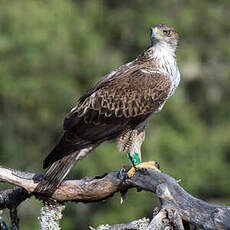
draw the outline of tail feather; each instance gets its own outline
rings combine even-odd
[[[93,149],[93,147],[89,147],[75,152],[62,158],[63,159],[58,160],[51,165],[45,174],[42,181],[38,184],[34,191],[36,193],[41,193],[46,195],[51,196],[60,185],[76,162],[87,156],[89,152]]]
[[[64,157],[64,158],[57,161],[52,164],[45,174],[45,175],[42,181],[36,187],[34,192],[38,193],[42,193],[48,195],[52,195],[62,182],[64,180],[68,173],[74,165],[77,160],[77,156],[79,153],[79,151],[75,152],[70,155]]]

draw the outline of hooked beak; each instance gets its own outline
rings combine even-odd
[[[159,34],[159,31],[157,27],[152,27],[151,30],[151,38],[152,40],[161,39],[163,38],[163,36]]]

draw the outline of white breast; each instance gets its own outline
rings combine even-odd
[[[151,58],[155,59],[156,63],[158,63],[157,66],[157,71],[169,76],[172,84],[171,85],[170,94],[169,92],[168,98],[174,94],[175,90],[179,84],[180,80],[180,74],[179,70],[177,66],[176,60],[175,49],[173,48],[168,44],[164,42],[160,42],[154,46],[153,49],[153,57]]]

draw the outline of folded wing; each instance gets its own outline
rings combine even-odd
[[[154,72],[147,69],[133,68],[127,68],[127,69],[115,72],[114,76],[100,82],[95,87],[91,89],[81,98],[79,103],[66,117],[64,121],[64,128],[65,132],[59,143],[55,147],[45,160],[44,165],[45,168],[63,157],[83,148],[99,144],[106,140],[111,140],[134,128],[149,117],[152,113],[156,112],[167,99],[170,91],[171,82],[169,77],[160,73]]]

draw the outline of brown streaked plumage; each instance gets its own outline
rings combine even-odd
[[[167,25],[160,24],[151,28],[151,46],[140,55],[133,61],[120,67],[106,76],[80,98],[79,104],[68,113],[64,121],[64,135],[44,161],[44,168],[50,167],[46,174],[46,181],[40,184],[37,191],[50,189],[54,189],[59,185],[75,162],[84,157],[94,148],[101,143],[107,140],[118,139],[120,150],[126,152],[140,152],[141,145],[144,139],[144,132],[148,119],[155,113],[161,110],[167,100],[174,92],[179,82],[180,75],[176,63],[176,58],[175,53],[178,40],[178,35],[174,29]]]

